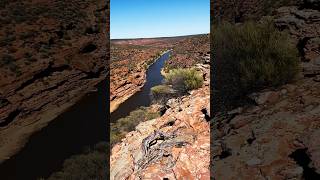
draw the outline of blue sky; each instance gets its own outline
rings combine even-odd
[[[111,39],[139,38],[156,37],[178,36],[196,34],[209,33],[210,29],[210,0],[110,0],[110,33]]]

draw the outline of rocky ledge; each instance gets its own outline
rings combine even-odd
[[[210,149],[210,134],[209,127],[210,113],[209,66],[200,64],[195,66],[204,73],[205,82],[202,88],[192,91],[187,95],[177,98],[168,100],[165,113],[159,118],[140,123],[132,132],[128,133],[121,143],[115,145],[112,149],[110,160],[110,179],[165,179],[181,179],[185,178],[190,179],[209,179]]]
[[[256,106],[240,107],[225,114],[218,115],[213,119],[212,140],[212,149],[211,154],[213,171],[212,176],[217,179],[299,179],[311,177],[320,177],[320,160],[319,151],[320,143],[318,138],[320,123],[320,83],[309,78],[301,80],[294,84],[285,85],[277,90],[268,90],[250,95]]]

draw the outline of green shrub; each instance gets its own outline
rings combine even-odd
[[[170,86],[164,85],[157,85],[159,86],[155,86],[151,88],[152,93],[156,94],[167,93],[172,93],[173,91],[173,90]]]
[[[159,113],[151,112],[148,108],[144,107],[141,107],[136,110],[132,111],[128,116],[120,119],[118,119],[116,123],[111,123],[111,127],[110,138],[111,145],[113,145],[118,142],[120,142],[121,139],[124,138],[127,133],[134,130],[137,125],[141,122],[153,119],[157,117],[159,117]]]
[[[213,69],[212,76],[214,89],[217,90],[219,98],[228,98],[228,100],[223,101],[233,100],[249,93],[268,87],[275,87],[289,82],[294,79],[299,70],[299,65],[298,52],[294,45],[290,41],[289,35],[285,32],[280,32],[274,27],[272,19],[266,19],[259,24],[251,22],[247,22],[241,25],[232,25],[228,23],[221,23],[213,32],[212,40],[213,48]]]
[[[146,63],[148,66],[152,64],[153,62],[154,64],[154,59],[150,59],[146,61]]]
[[[180,93],[185,93],[190,90],[195,89],[196,89],[202,86],[203,82],[203,78],[199,72],[194,69],[184,69],[178,68],[180,69],[174,69],[170,70],[168,74],[165,75],[165,79],[168,84],[172,85],[172,87]]]

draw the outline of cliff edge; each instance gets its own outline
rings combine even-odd
[[[167,109],[161,117],[141,123],[132,132],[128,133],[121,143],[117,144],[112,148],[110,160],[110,179],[164,179],[162,178],[176,179],[186,178],[191,179],[209,179],[210,149],[210,126],[209,122],[210,118],[210,114],[209,65],[196,64],[196,67],[203,72],[203,76],[205,81],[202,87],[196,90],[192,90],[189,94],[181,97],[168,100],[166,104]]]

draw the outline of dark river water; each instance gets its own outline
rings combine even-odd
[[[31,136],[25,147],[17,154],[0,165],[0,180],[35,180],[41,177],[47,178],[49,176],[54,172],[60,170],[62,167],[64,160],[73,155],[81,153],[87,147],[92,147],[97,143],[102,141],[106,142],[108,138],[107,127],[107,113],[109,110],[107,106],[107,82],[106,80],[97,85],[98,91],[87,95],[81,99],[78,103],[73,106],[54,120],[46,127]]]
[[[110,118],[111,118],[111,122],[114,122],[119,119],[127,116],[132,111],[136,109],[141,106],[149,106],[151,103],[150,92],[151,87],[161,84],[163,80],[163,76],[161,74],[161,69],[164,65],[165,62],[169,57],[170,52],[166,52],[168,53],[163,54],[158,60],[149,67],[146,73],[146,82],[141,90],[136,93],[119,106],[115,111],[111,113]]]

